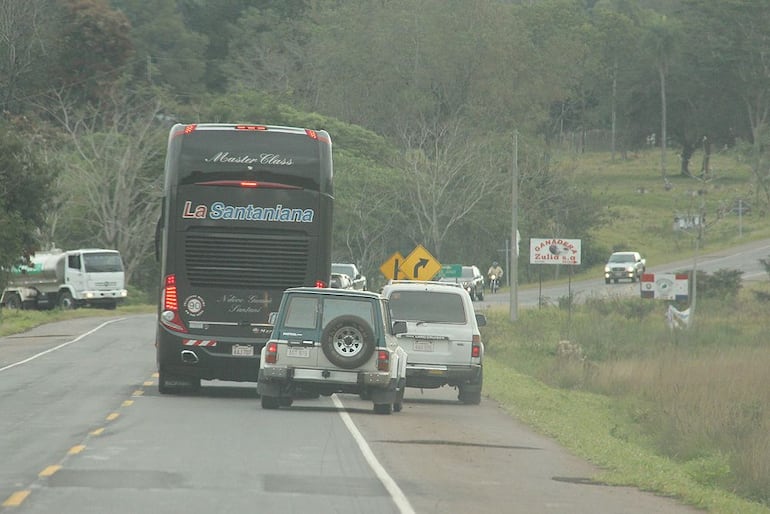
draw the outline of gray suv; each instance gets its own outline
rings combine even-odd
[[[386,300],[378,293],[350,290],[302,287],[289,289],[284,292],[271,336],[261,353],[257,388],[263,409],[271,409],[292,405],[293,399],[340,393],[358,394],[361,398],[372,399],[375,413],[384,414],[401,411],[406,379],[406,353],[398,344],[396,335],[406,329],[404,322],[392,324]]]

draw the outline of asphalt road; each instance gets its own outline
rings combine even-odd
[[[153,345],[154,315],[124,317],[88,318],[47,325],[23,334],[0,339],[0,512],[80,514],[93,513],[289,513],[570,513],[695,513],[671,499],[631,489],[593,484],[594,468],[521,424],[486,397],[478,407],[459,404],[454,390],[408,390],[403,411],[389,416],[373,415],[371,404],[349,394],[296,402],[290,409],[261,410],[253,384],[204,382],[200,394],[160,395],[157,391]]]

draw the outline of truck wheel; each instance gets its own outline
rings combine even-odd
[[[11,294],[5,303],[5,307],[9,309],[22,310],[23,306],[20,296],[17,294]]]
[[[351,369],[359,367],[369,360],[375,349],[375,342],[373,330],[364,320],[356,316],[344,315],[333,319],[323,331],[321,344],[324,355],[334,365],[344,369]]]
[[[58,305],[60,309],[67,310],[71,310],[75,308],[75,302],[72,296],[69,292],[62,292],[59,298]]]

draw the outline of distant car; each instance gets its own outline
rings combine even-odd
[[[632,282],[636,282],[646,270],[646,261],[639,252],[627,251],[615,252],[611,254],[604,269],[604,273],[605,283],[609,284],[612,281],[617,284],[620,279],[628,279]]]
[[[352,289],[353,287],[352,279],[347,275],[343,273],[331,273],[330,284],[330,288],[345,289]]]
[[[332,263],[331,269],[332,273],[341,273],[349,276],[352,284],[351,288],[364,291],[368,290],[367,278],[360,271],[355,264],[349,263]]]
[[[279,310],[275,315],[272,335],[261,351],[257,388],[263,409],[273,409],[290,406],[294,399],[348,392],[373,401],[375,414],[388,414],[401,411],[404,393],[407,357],[396,336],[406,330],[405,322],[393,323],[384,297],[380,293],[324,288],[299,287],[287,289],[283,295]]]
[[[387,299],[394,322],[406,322],[406,332],[398,335],[399,345],[407,352],[406,387],[437,388],[447,385],[459,389],[458,399],[465,404],[476,404],[480,403],[483,380],[483,358],[484,350],[479,327],[486,325],[486,317],[476,312],[467,291],[453,284],[441,282],[409,281],[396,281],[389,282],[383,289],[383,294]]]
[[[484,278],[477,266],[473,265],[469,266],[462,266],[461,277],[443,277],[438,280],[441,282],[446,282],[459,284],[467,291],[470,296],[471,300],[484,300]]]

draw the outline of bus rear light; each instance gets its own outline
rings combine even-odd
[[[271,364],[276,364],[278,359],[277,344],[275,341],[269,341],[266,346],[265,355],[265,362]]]
[[[390,353],[385,350],[379,350],[377,358],[377,369],[380,371],[390,371]]]
[[[163,309],[165,310],[178,311],[178,298],[175,275],[172,274],[167,276],[165,280],[165,286],[163,290]]]
[[[471,354],[472,358],[481,358],[481,343],[479,335],[473,335],[472,342],[472,350]]]
[[[198,185],[231,187],[253,188],[270,189],[287,189],[296,190],[303,189],[300,187],[291,185],[272,182],[245,181],[237,180],[218,180],[214,181],[199,182],[195,184]]]
[[[330,140],[327,138],[320,135],[317,131],[310,129],[306,129],[306,133],[308,137],[317,141],[329,144]]]
[[[164,281],[165,285],[161,293],[161,302],[162,306],[161,321],[166,325],[175,330],[182,332],[188,332],[179,315],[178,295],[175,274],[167,275]]]

